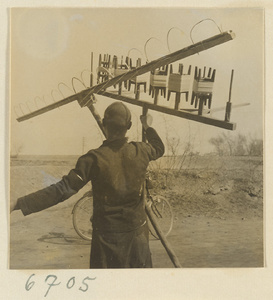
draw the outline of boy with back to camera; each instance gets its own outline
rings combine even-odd
[[[147,124],[147,116],[140,117],[148,142],[128,142],[125,136],[132,124],[130,110],[121,102],[115,102],[105,109],[103,121],[106,139],[100,147],[90,151],[79,158],[74,169],[73,169],[57,183],[36,192],[20,198],[15,202],[11,200],[11,211],[21,209],[22,213],[26,215],[43,210],[64,201],[76,193],[91,180],[93,192],[93,215],[92,224],[93,228],[90,261],[90,268],[148,268],[152,267],[151,253],[149,247],[149,234],[144,200],[141,196],[141,187],[144,181],[147,168],[150,161],[155,160],[164,154],[164,145],[155,130]]]

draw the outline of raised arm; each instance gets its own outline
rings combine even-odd
[[[151,122],[151,118],[148,114],[147,116],[141,116],[140,119],[146,134],[146,139],[147,137],[148,142],[146,145],[146,147],[148,151],[150,160],[155,160],[164,155],[165,149],[164,145],[161,139],[154,128],[150,127],[152,120]]]

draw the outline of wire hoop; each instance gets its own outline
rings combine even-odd
[[[21,109],[18,105],[14,105],[13,108],[14,111],[17,117],[18,118],[22,116],[23,114]],[[17,109],[20,108],[22,114],[20,115],[18,114]]]
[[[37,103],[36,99],[40,100],[40,102],[44,102],[42,103],[46,104],[43,99],[38,96],[37,95],[34,99],[35,104],[38,110],[39,108],[39,107]]]
[[[201,23],[205,21],[210,21],[214,23],[218,29],[221,34],[222,32],[222,31],[215,21],[213,19],[209,18],[205,19],[204,19],[196,23],[192,28],[190,32],[190,38],[193,44],[194,44],[194,42],[192,38],[192,32],[195,27]]]
[[[130,57],[130,53],[133,51],[137,51],[139,53],[141,53],[139,54],[143,57],[141,58],[144,58],[144,56],[142,52],[137,48],[131,48],[128,52],[127,56]]]
[[[63,82],[60,82],[58,85],[58,89],[62,95],[64,99],[65,97],[61,90],[60,91],[60,86],[63,85],[66,87],[73,93],[73,91],[68,85]]]
[[[55,92],[59,93],[61,96],[62,97],[64,98],[60,91],[56,89],[53,89],[51,92],[51,96],[54,102],[56,102],[56,101],[53,94]]]
[[[28,109],[30,113],[31,111],[30,112],[29,107],[24,103],[19,103],[19,106],[23,116],[25,114],[27,113],[24,113],[24,111],[22,107],[24,107],[28,108]]]
[[[84,82],[82,82],[79,78],[75,77],[74,78],[73,76],[71,81],[74,92],[77,93],[77,92],[74,86],[74,80],[78,80],[84,87],[85,88],[86,88],[86,84],[85,86]]]
[[[81,73],[81,80],[84,84],[84,81],[83,76],[84,72],[88,72],[89,75],[93,75],[94,77],[94,75],[92,71],[88,69],[84,69]]]
[[[185,34],[185,35],[188,39],[190,42],[190,40],[186,34],[184,32],[184,31],[177,27],[173,27],[171,28],[170,28],[167,34],[167,46],[170,54],[171,52],[169,42],[169,37],[170,33],[173,29],[177,29],[178,30],[182,33]]]
[[[157,38],[153,37],[149,38],[146,42],[144,46],[144,54],[145,52],[146,61],[149,62],[149,60],[147,54],[147,49],[146,49],[148,42],[152,40],[153,39],[157,40],[158,41],[162,44],[164,45],[162,41]]]

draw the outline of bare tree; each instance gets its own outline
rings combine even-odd
[[[257,156],[263,154],[263,140],[249,137],[245,135],[239,133],[238,135],[234,136],[224,132],[217,136],[210,139],[209,141],[214,147],[219,156],[228,155],[232,156],[232,155],[236,156],[253,155]]]
[[[219,156],[223,156],[224,155],[226,150],[225,147],[225,141],[223,137],[222,136],[218,136],[218,137],[211,138],[209,141],[215,148]]]

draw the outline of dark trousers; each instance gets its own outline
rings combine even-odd
[[[110,232],[103,232],[93,231],[91,249],[90,264],[90,268],[138,268],[152,268],[152,263],[149,245],[149,231],[147,223],[133,231],[120,233]]]

